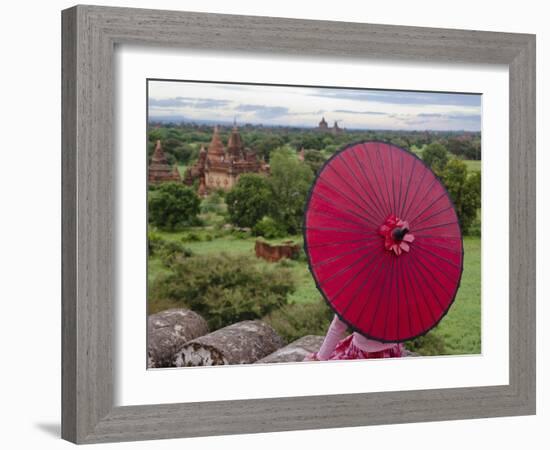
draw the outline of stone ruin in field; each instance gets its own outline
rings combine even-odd
[[[255,251],[256,257],[262,258],[270,262],[276,262],[284,258],[291,259],[297,257],[300,251],[300,245],[296,244],[292,241],[286,241],[279,244],[271,244],[259,239],[255,243]]]

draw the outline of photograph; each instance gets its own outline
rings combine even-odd
[[[147,79],[147,229],[147,365],[148,369],[243,364],[262,364],[481,354],[481,129],[482,95],[477,93],[386,90],[349,87],[301,86]]]
[[[544,2],[462,2],[451,7],[435,0],[382,2],[209,1],[103,1],[96,4],[33,0],[3,4],[3,122],[11,143],[4,153],[2,178],[3,324],[2,410],[5,425],[0,440],[4,449],[66,450],[71,445],[92,445],[93,450],[182,449],[264,450],[299,449],[331,450],[357,444],[385,450],[516,450],[545,448],[550,412],[550,392],[544,370],[550,367],[547,339],[550,308],[540,307],[550,295],[550,243],[543,226],[549,213],[550,176],[546,177],[550,94],[550,31]]]

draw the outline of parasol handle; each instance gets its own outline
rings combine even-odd
[[[392,232],[392,237],[396,240],[401,241],[405,235],[405,234],[409,232],[409,229],[406,227],[402,227],[404,228],[395,228]]]

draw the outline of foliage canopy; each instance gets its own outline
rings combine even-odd
[[[148,210],[150,224],[157,227],[162,230],[173,231],[180,229],[186,226],[197,225],[199,221],[197,216],[199,212],[200,201],[197,195],[193,189],[180,183],[170,182],[162,183],[149,193]]]

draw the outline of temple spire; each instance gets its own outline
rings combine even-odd
[[[220,137],[219,132],[219,127],[216,125],[214,129],[214,132],[210,143],[208,149],[208,154],[211,156],[219,156],[224,154],[223,144]]]
[[[238,159],[244,156],[244,146],[240,134],[236,125],[235,124],[228,140],[227,147],[228,154]]]
[[[179,172],[178,168],[176,164],[173,165],[172,175],[176,178],[181,178],[181,176]]]
[[[177,182],[181,182],[181,177],[176,165],[172,167],[169,164],[165,154],[162,148],[161,141],[157,140],[148,170],[148,181],[153,184],[170,181]]]
[[[161,141],[157,139],[154,151],[152,157],[152,161],[157,162],[166,162],[166,158],[161,145]]]

